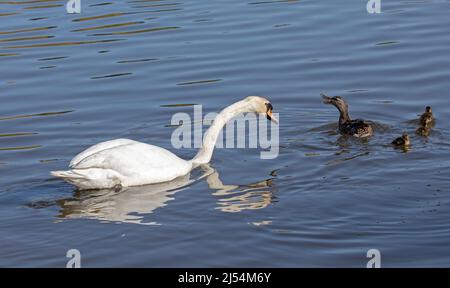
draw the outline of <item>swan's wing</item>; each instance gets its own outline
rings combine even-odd
[[[133,144],[138,142],[132,140],[126,139],[114,139],[116,140],[105,141],[107,142],[102,142],[92,146],[75,156],[71,161],[69,165],[70,168],[76,168],[79,163],[85,159],[95,154],[105,150],[125,145]]]
[[[107,149],[105,149],[86,157],[76,164],[73,168],[78,169],[100,168],[112,170],[119,173],[124,177],[124,181],[128,181],[125,186],[130,186],[168,181],[189,173],[192,166],[191,162],[184,160],[164,148],[134,141],[131,144],[120,145]]]

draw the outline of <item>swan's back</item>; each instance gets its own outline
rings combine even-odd
[[[127,139],[118,139],[97,144],[91,147],[79,154],[71,161],[70,166],[73,170],[65,171],[56,171],[52,173],[55,176],[60,177],[69,182],[83,189],[102,188],[110,188],[118,185],[127,186],[135,186],[170,181],[178,177],[188,174],[192,167],[191,162],[183,160],[171,152],[163,148]]]
[[[117,139],[113,140],[102,142],[92,146],[75,156],[71,161],[69,165],[70,168],[75,168],[77,164],[78,164],[84,159],[92,155],[107,149],[115,148],[119,146],[131,144],[136,143],[136,141],[128,139]]]

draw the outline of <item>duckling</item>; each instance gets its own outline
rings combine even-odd
[[[369,137],[373,135],[373,128],[370,124],[365,122],[365,121],[360,119],[352,120],[349,115],[348,109],[348,105],[342,97],[338,96],[333,97],[329,97],[323,94],[322,93],[323,103],[327,104],[331,104],[335,106],[339,110],[340,114],[339,123],[339,130],[341,134],[353,136],[359,138],[364,138]]]
[[[421,115],[420,119],[420,123],[423,127],[428,126],[434,122],[434,118],[432,110],[433,109],[429,106],[427,106],[424,113]]]
[[[421,126],[423,127],[419,127],[416,131],[416,134],[421,136],[428,137],[430,134],[431,129],[427,126]]]
[[[410,145],[410,140],[409,135],[405,133],[405,134],[401,135],[403,136],[396,139],[392,142],[392,145],[399,147],[411,146]]]

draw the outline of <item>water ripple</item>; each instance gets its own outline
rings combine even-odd
[[[73,30],[71,31],[74,32],[89,31],[93,30],[104,29],[114,28],[127,26],[136,25],[146,23],[143,21],[135,21],[131,22],[119,23],[105,25],[99,26],[89,27],[85,28],[81,28]]]
[[[205,80],[191,81],[187,82],[177,83],[178,86],[195,85],[207,84],[214,83],[222,81],[222,79],[211,79],[209,80]]]
[[[9,147],[0,147],[0,151],[9,151],[26,150],[32,150],[37,149],[43,147],[40,145],[33,145],[31,146],[27,146]]]
[[[36,9],[40,9],[55,8],[62,7],[65,5],[59,4],[50,4],[48,5],[32,6],[24,7],[21,9],[30,10]]]
[[[48,39],[56,37],[54,36],[48,35],[44,35],[42,36],[36,36],[24,37],[14,38],[0,39],[0,43],[5,42],[10,42],[27,41],[37,40],[44,39]]]
[[[99,79],[112,78],[126,76],[131,75],[134,73],[127,72],[125,73],[119,73],[111,74],[100,76],[94,76],[89,79]]]
[[[117,61],[117,63],[122,64],[133,63],[137,63],[153,61],[157,61],[159,59],[153,58],[149,58],[145,59],[137,59],[123,60]]]
[[[173,30],[178,29],[181,27],[177,27],[173,26],[175,27],[160,27],[144,29],[131,31],[119,32],[100,33],[88,35],[91,36],[101,36],[120,35],[128,35],[145,33],[162,31],[169,30]]]
[[[9,133],[5,134],[0,134],[0,138],[9,137],[16,137],[29,136],[36,135],[39,133]]]
[[[20,33],[33,32],[37,31],[48,30],[57,28],[57,26],[49,26],[45,27],[38,27],[32,28],[22,29],[7,31],[0,31],[0,35],[13,34]]]
[[[89,41],[89,40],[70,42],[58,42],[50,43],[34,44],[28,45],[8,46],[2,48],[13,49],[24,49],[29,48],[50,47],[70,46],[74,46],[92,44],[107,43],[121,41],[121,39],[109,39],[105,40],[95,40]]]
[[[54,116],[65,114],[73,112],[75,110],[65,110],[67,111],[52,112],[48,112],[32,114],[20,115],[10,116],[4,117],[0,117],[0,121],[11,120],[27,118],[39,117],[43,117]]]

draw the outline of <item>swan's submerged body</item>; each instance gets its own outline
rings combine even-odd
[[[194,168],[199,165],[208,163],[211,159],[216,141],[222,128],[229,120],[242,113],[248,112],[265,113],[270,120],[272,116],[272,106],[267,99],[256,96],[250,96],[224,109],[216,118],[204,137],[203,146],[192,160],[184,160],[164,148],[127,139],[119,139],[103,142],[90,147],[73,158],[69,166],[72,170],[51,172],[52,176],[59,177],[81,189],[93,189],[112,188],[118,186],[127,187],[166,182],[187,174]]]

